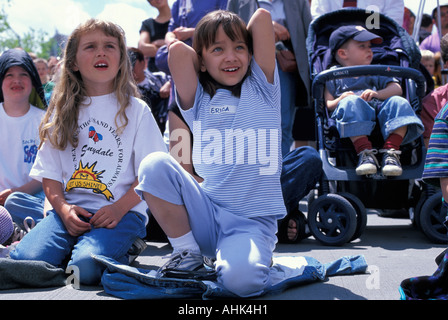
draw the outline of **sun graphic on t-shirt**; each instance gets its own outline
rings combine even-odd
[[[91,189],[94,193],[103,194],[107,200],[114,199],[112,193],[108,190],[106,185],[101,181],[101,175],[105,170],[99,172],[94,170],[97,163],[96,162],[90,166],[87,163],[84,167],[80,160],[78,167],[72,175],[66,186],[66,192],[67,192],[74,188]]]

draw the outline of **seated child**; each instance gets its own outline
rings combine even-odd
[[[143,53],[138,49],[129,47],[128,52],[133,70],[133,76],[142,98],[150,107],[154,117],[162,133],[164,133],[168,115],[168,107],[171,88],[171,84],[167,75],[163,72],[150,72],[146,67]]]
[[[39,125],[45,113],[42,109],[46,107],[43,89],[36,69],[30,56],[23,49],[11,49],[4,52],[0,58],[0,81],[1,85],[0,96],[0,137],[9,143],[3,143],[0,147],[0,202],[9,212],[15,222],[21,225],[24,218],[29,215],[15,199],[19,198],[31,198],[43,203],[45,197],[43,192],[41,183],[29,177],[29,173],[35,160],[40,141],[38,131]],[[41,210],[38,217],[44,217]]]
[[[396,79],[382,76],[363,76],[355,78],[342,78],[326,82],[325,98],[327,107],[332,113],[331,118],[335,119],[337,128],[341,138],[350,138],[359,157],[359,161],[356,170],[356,175],[364,175],[375,174],[379,165],[375,155],[379,152],[371,146],[372,144],[368,137],[374,129],[377,119],[385,142],[383,148],[378,151],[383,154],[382,161],[382,175],[387,176],[399,176],[403,173],[399,159],[400,151],[400,145],[414,141],[423,131],[423,125],[406,99],[400,96],[402,92],[402,88]],[[345,67],[371,64],[373,57],[371,43],[382,43],[382,38],[368,31],[360,26],[349,25],[340,27],[331,34],[329,43],[333,56],[340,66]]]
[[[50,70],[48,65],[47,60],[46,60],[42,58],[34,59],[34,63],[39,74],[43,88],[44,88],[45,97],[47,104],[49,104],[51,97],[55,84],[50,78]]]
[[[425,67],[433,78],[434,75],[435,69],[435,58],[434,53],[428,50],[421,50],[421,56],[422,54],[421,62]]]

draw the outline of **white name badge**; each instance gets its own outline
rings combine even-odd
[[[232,114],[236,113],[236,111],[237,107],[234,105],[227,105],[225,106],[210,106],[209,113],[212,114],[218,115],[221,114]]]

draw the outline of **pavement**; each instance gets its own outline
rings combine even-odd
[[[432,275],[437,268],[434,259],[448,246],[431,243],[422,232],[414,227],[408,218],[393,218],[379,216],[377,212],[369,212],[367,227],[360,239],[339,247],[332,247],[324,246],[312,237],[307,238],[296,244],[279,244],[274,252],[275,256],[310,256],[323,263],[331,262],[343,256],[358,255],[364,255],[369,267],[366,274],[330,277],[325,281],[292,288],[276,295],[258,297],[249,301],[259,303],[277,300],[287,301],[294,300],[400,300],[400,295],[398,289],[402,280],[415,276]],[[64,287],[37,289],[20,289],[0,291],[0,300],[120,300],[106,293],[101,286],[91,287],[82,286],[79,290],[69,286]],[[171,248],[166,242],[147,242],[148,246],[136,260],[134,266],[146,268],[156,268],[167,261],[161,258],[171,252]]]

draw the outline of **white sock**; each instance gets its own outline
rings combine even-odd
[[[200,249],[193,235],[192,230],[184,235],[176,238],[169,238],[168,236],[168,239],[173,248],[173,251],[182,251],[187,249],[193,251],[191,252],[195,252],[200,253]]]

